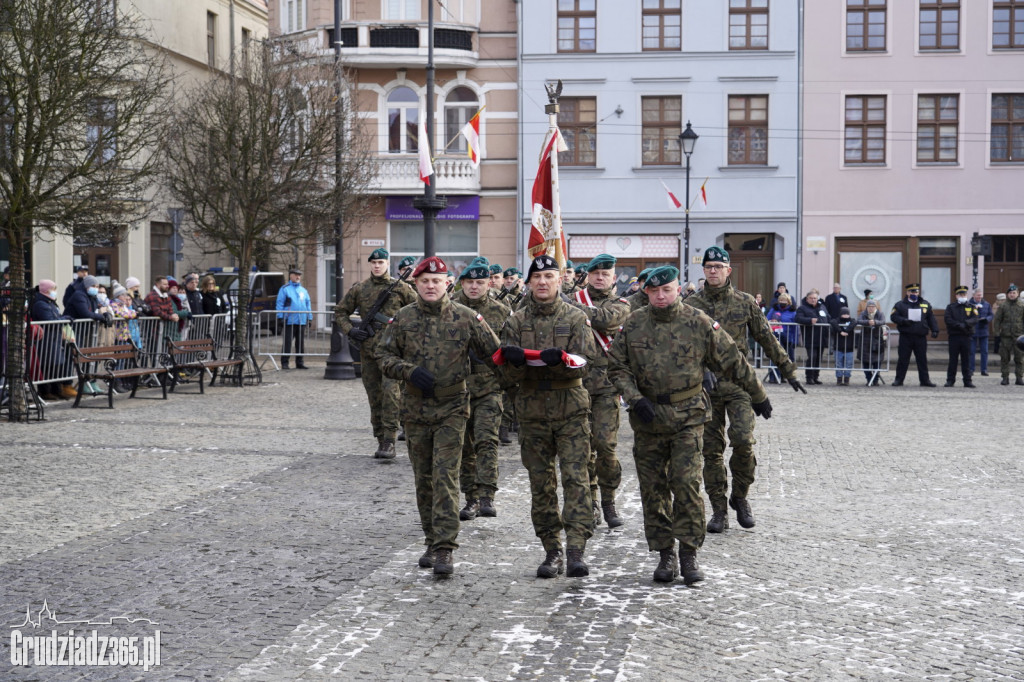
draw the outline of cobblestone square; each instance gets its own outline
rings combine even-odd
[[[168,401],[115,398],[116,410],[52,407],[45,424],[0,424],[4,494],[0,502],[0,613],[10,632],[46,603],[62,622],[128,616],[160,624],[162,656],[155,668],[14,666],[9,633],[0,647],[1,680],[305,680],[324,679],[565,680],[1024,679],[1024,535],[1020,522],[1023,388],[998,386],[999,376],[977,377],[978,390],[883,386],[811,387],[807,396],[769,385],[775,416],[758,422],[758,477],[750,496],[757,526],[709,536],[699,556],[708,580],[693,587],[651,581],[657,555],[647,553],[628,425],[624,418],[619,447],[624,477],[618,500],[625,525],[611,532],[603,524],[587,548],[590,578],[542,580],[533,577],[544,553],[530,526],[528,481],[515,445],[502,447],[498,516],[463,523],[453,577],[440,579],[416,566],[422,547],[405,445],[394,462],[374,460],[366,401],[360,381],[324,381],[317,365],[311,371],[270,372],[261,387],[178,390]]]

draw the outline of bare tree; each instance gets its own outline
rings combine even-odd
[[[10,420],[27,420],[27,397],[24,390],[24,326],[20,323],[27,290],[24,255],[28,243],[60,235],[117,243],[123,239],[132,221],[142,218],[148,209],[146,194],[158,169],[150,152],[157,147],[160,114],[171,79],[165,60],[147,46],[146,34],[137,18],[118,12],[115,0],[3,0],[0,4],[0,228],[10,244],[12,294],[6,374],[11,395]]]
[[[358,135],[355,108],[344,72],[316,55],[306,58],[280,46],[267,43],[250,45],[236,57],[235,74],[221,74],[180,96],[180,106],[169,119],[165,155],[168,188],[194,227],[191,235],[207,253],[231,253],[239,266],[239,299],[235,311],[235,350],[240,353],[248,336],[249,270],[266,249],[286,245],[306,246],[334,238],[334,217],[340,213],[356,217],[361,211],[374,168],[362,137]],[[339,183],[335,181],[335,143],[339,138],[344,147]]]

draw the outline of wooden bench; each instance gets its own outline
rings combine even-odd
[[[145,353],[131,343],[115,345],[79,348],[77,344],[73,344],[73,358],[79,383],[79,388],[73,407],[79,408],[85,385],[92,381],[101,380],[107,383],[108,406],[113,409],[114,382],[120,380],[130,380],[132,388],[130,397],[134,398],[141,378],[148,375],[153,375],[158,379],[163,393],[163,399],[167,399],[166,366],[143,367],[139,360]]]
[[[172,378],[171,391],[173,392],[176,385],[188,381],[182,376],[189,371],[198,371],[200,392],[204,393],[204,383],[206,372],[211,371],[210,386],[215,382],[219,370],[224,369],[224,376],[227,376],[227,369],[237,367],[237,374],[235,378],[239,387],[243,387],[242,372],[245,362],[244,358],[217,359],[215,342],[210,337],[180,341],[175,341],[166,336],[168,354],[171,361],[170,373]]]

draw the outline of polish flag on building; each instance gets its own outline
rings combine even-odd
[[[707,198],[706,190],[706,186],[708,179],[707,177],[704,182],[701,186],[698,193],[698,197],[699,207],[702,209],[706,209],[708,205]]]
[[[419,173],[421,181],[428,185],[430,176],[434,174],[431,159],[430,151],[431,145],[428,136],[426,126],[426,116],[425,112],[421,112],[420,120],[418,130],[418,147]]]
[[[667,186],[664,181],[660,181],[666,192],[670,209],[678,209],[682,207],[682,204],[674,194]]]
[[[466,139],[468,155],[470,158],[474,168],[479,167],[482,154],[479,117],[484,108],[483,106],[467,123],[462,129],[461,133]]]
[[[567,246],[561,223],[560,210],[557,205],[558,186],[557,153],[568,149],[558,129],[554,128],[546,141],[532,189],[532,223],[528,246],[529,259],[545,254],[555,259],[560,267],[564,267],[567,256]]]

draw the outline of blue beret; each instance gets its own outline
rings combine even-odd
[[[651,270],[644,284],[644,288],[662,286],[678,279],[680,274],[678,269],[673,266],[661,266]]]
[[[382,259],[387,260],[389,257],[389,252],[383,248],[379,248],[372,251],[367,261]]]
[[[617,261],[614,257],[608,254],[600,254],[593,258],[586,267],[587,272],[591,272],[597,269],[607,269],[615,267]]]
[[[711,262],[717,262],[730,263],[730,257],[727,251],[717,246],[711,246],[705,252],[703,258],[702,265]]]

